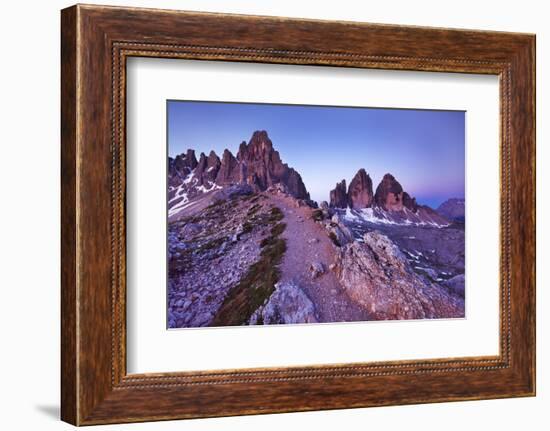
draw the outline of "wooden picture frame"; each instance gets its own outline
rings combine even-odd
[[[82,425],[405,404],[527,396],[535,395],[535,36],[527,34],[414,27],[158,10],[78,5],[62,10],[61,41],[61,106],[62,232],[61,419],[75,425]],[[499,75],[500,81],[501,212],[500,227],[500,355],[492,357],[475,357],[277,368],[147,374],[126,374],[125,270],[125,64],[130,56],[312,65],[401,70],[455,72]]]

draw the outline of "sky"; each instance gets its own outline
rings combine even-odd
[[[275,148],[280,154],[282,161],[299,172],[312,198],[318,202],[329,199],[329,191],[344,178],[348,184],[359,169],[364,168],[372,179],[374,192],[385,173],[391,173],[408,193],[420,203],[436,207],[449,198],[464,198],[465,186],[465,111],[451,111],[293,105],[256,104],[192,101],[167,101],[168,154],[173,157],[184,152],[189,148],[194,149],[198,158],[201,152],[207,154],[213,149],[220,157],[226,147],[236,156],[240,142],[249,140],[255,130],[266,130]]]

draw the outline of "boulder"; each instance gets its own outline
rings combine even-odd
[[[299,286],[293,283],[282,283],[280,282],[275,284],[275,289],[265,304],[253,313],[250,320],[250,324],[288,324],[311,323],[316,323],[315,308],[312,302]]]
[[[325,226],[328,232],[329,236],[337,246],[342,246],[354,240],[353,232],[348,228],[338,214],[334,214],[330,222],[326,223]]]
[[[396,244],[379,232],[374,231],[364,234],[364,243],[354,241],[342,247],[337,258],[335,271],[343,287],[351,298],[366,309],[375,320],[407,319],[442,318],[464,317],[464,301],[449,293],[444,289],[423,279],[412,270],[407,260]]]
[[[325,268],[322,262],[312,262],[309,269],[311,278],[314,279],[318,277],[324,273],[325,272]]]
[[[214,192],[212,196],[212,202],[229,199],[238,196],[245,196],[250,195],[254,193],[252,187],[246,184],[236,184],[220,189]]]

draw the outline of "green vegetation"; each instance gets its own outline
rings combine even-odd
[[[249,222],[244,222],[243,225],[243,229],[241,235],[247,233],[251,232],[253,229],[255,225]]]
[[[272,225],[269,237],[265,238],[261,243],[262,250],[258,261],[252,265],[237,285],[230,290],[221,306],[211,322],[211,326],[234,326],[246,324],[252,315],[274,291],[274,286],[281,276],[279,266],[286,250],[286,241],[280,236],[286,227],[286,223],[278,223],[284,216],[279,208],[274,207],[270,210],[268,223]],[[257,323],[262,324],[261,318]]]
[[[276,237],[280,235],[285,230],[286,226],[286,224],[284,223],[278,223],[272,227],[270,232],[271,232],[272,237]]]
[[[203,216],[210,219],[215,218],[221,221],[226,219],[226,216],[229,208],[231,208],[231,202],[226,200],[217,200],[204,209],[203,214],[202,212]]]
[[[284,218],[284,215],[281,210],[277,207],[272,207],[270,211],[269,222],[272,223],[278,222]]]
[[[248,216],[251,217],[257,213],[260,208],[261,210],[261,205],[257,204],[254,204],[254,205],[250,207],[247,213]]]
[[[278,223],[272,227],[270,231],[270,236],[263,239],[260,243],[260,247],[263,248],[270,246],[271,247],[275,245],[276,245],[276,241],[280,241],[279,236],[284,231],[286,227],[286,223]]]
[[[250,193],[252,194],[244,195],[242,196],[242,200],[247,201],[248,201],[251,203],[256,203],[260,198],[264,198],[264,196],[256,193]]]

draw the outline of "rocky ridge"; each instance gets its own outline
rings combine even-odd
[[[266,131],[255,131],[248,143],[243,141],[240,145],[236,157],[226,148],[223,153],[221,160],[213,150],[207,156],[202,152],[197,162],[194,151],[190,149],[185,153],[168,159],[168,197],[169,217],[174,217],[184,209],[197,195],[214,191],[234,184],[247,184],[256,192],[264,191],[268,188],[277,184],[283,184],[293,197],[307,201],[311,203],[309,194],[299,173],[281,161],[279,152],[274,149]]]
[[[407,193],[393,175],[386,173],[373,194],[373,184],[371,179],[364,169],[360,169],[353,178],[347,191],[345,179],[339,182],[329,194],[330,202],[329,206],[335,210],[346,209],[348,218],[362,219],[371,223],[446,226],[450,224],[449,220],[439,213],[426,205],[419,205],[416,200]]]

